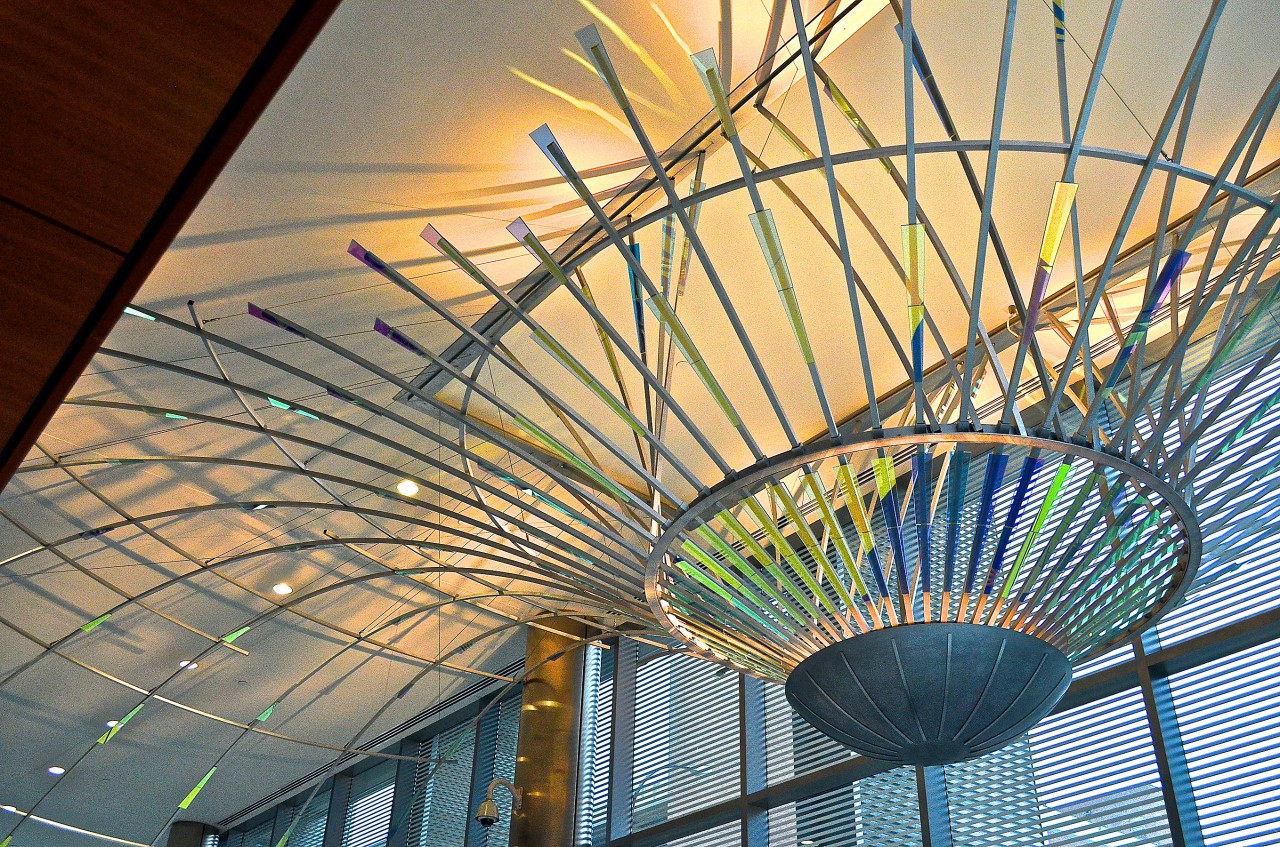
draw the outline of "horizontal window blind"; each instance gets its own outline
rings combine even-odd
[[[676,654],[661,654],[642,663],[637,671],[635,735],[631,793],[632,830],[639,830],[737,795],[739,791],[738,763],[738,675],[710,662]]]
[[[1120,844],[1147,847],[1171,844],[1157,767],[1140,691],[1132,690],[1049,717],[1020,742],[976,760],[945,767],[946,783],[953,842],[958,847],[1001,847],[1024,844],[1040,847],[1094,847]]]
[[[386,761],[369,769],[353,777],[341,847],[384,847],[389,830],[396,776],[396,766],[394,761]]]
[[[1079,679],[1107,668],[1120,664],[1133,658],[1134,654],[1131,644],[1126,642],[1092,659],[1073,666],[1073,678]]]
[[[740,823],[733,822],[682,838],[666,842],[658,847],[738,847],[741,842]]]
[[[770,809],[768,815],[769,846],[777,847],[920,847],[921,837],[918,797],[914,769],[903,767],[865,778],[855,783],[813,797]]]
[[[583,700],[583,722],[581,734],[579,804],[576,843],[582,847],[595,847],[604,843],[607,837],[607,823],[614,695],[611,656],[606,657],[605,651],[594,644],[586,647]]]
[[[517,695],[506,699],[494,707],[497,711],[496,738],[494,744],[493,778],[501,778],[514,781],[521,705],[521,697]],[[502,813],[495,825],[481,831],[480,840],[468,847],[508,847],[511,818],[505,792],[503,790],[497,799]],[[473,798],[476,803],[483,798]],[[483,790],[488,786],[479,786]]]
[[[1280,701],[1276,687],[1280,672],[1280,640],[1170,677],[1169,681],[1180,728],[1182,743],[1206,847],[1259,847],[1280,842]]]
[[[304,812],[301,805],[293,807],[289,820],[293,828],[287,847],[322,847],[325,835],[330,801],[330,791],[319,791]],[[294,820],[300,813],[301,819],[294,824]]]
[[[764,690],[765,757],[767,784],[776,784],[797,776],[802,776],[849,759],[853,755],[849,749],[821,734],[792,710],[786,698],[784,685],[766,684]]]
[[[228,837],[227,847],[269,847],[273,828],[273,820],[267,820],[245,830],[234,832]]]
[[[1280,440],[1273,437],[1280,424],[1280,404],[1268,410],[1199,475],[1196,508],[1201,520],[1204,550],[1198,576],[1185,602],[1157,625],[1161,644],[1172,644],[1275,607],[1280,601],[1275,585],[1280,578],[1280,511],[1273,507],[1280,490]],[[1198,457],[1205,457],[1225,442],[1250,416],[1263,409],[1280,393],[1280,362],[1273,362],[1229,408],[1195,448]],[[1237,383],[1242,371],[1216,380],[1205,406],[1209,409]]]

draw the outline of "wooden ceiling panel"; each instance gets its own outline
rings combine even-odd
[[[30,0],[0,3],[0,260],[0,355],[6,367],[0,370],[0,484],[4,483],[179,229],[337,5],[338,0],[204,0],[179,3],[151,0],[135,3],[61,4]]]
[[[0,55],[6,56],[5,145],[0,191],[11,200],[125,252],[129,250],[289,7],[289,2],[166,3],[162,0],[125,4],[64,4],[20,0],[0,5]]]

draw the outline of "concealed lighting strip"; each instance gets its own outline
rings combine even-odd
[[[22,811],[10,806],[4,806],[4,811],[27,818],[34,822],[40,823],[60,830],[88,836],[113,843],[138,847],[151,847],[151,845],[144,843],[121,838],[68,824]]]

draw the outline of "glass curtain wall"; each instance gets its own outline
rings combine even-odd
[[[503,815],[497,824],[486,830],[471,819],[491,780],[514,777],[521,700],[519,689],[475,717],[488,701],[481,701],[455,720],[414,735],[385,751],[412,759],[367,759],[326,781],[309,804],[310,788],[222,834],[219,847],[310,847],[508,847],[511,808],[502,802]]]
[[[896,847],[902,845],[1070,847],[1259,847],[1280,842],[1280,578],[1280,366],[1274,362],[1197,446],[1196,458],[1213,462],[1200,490],[1189,493],[1203,521],[1204,555],[1199,575],[1185,602],[1146,635],[1076,669],[1076,679],[1058,710],[1018,742],[979,760],[938,769],[891,768],[852,755],[811,728],[790,711],[781,688],[731,674],[692,658],[633,645],[598,655],[590,725],[578,843],[584,847],[679,845],[683,847]],[[1217,378],[1212,390],[1222,397],[1256,358],[1241,354],[1235,370]],[[1272,319],[1258,332],[1274,341],[1278,327]]]

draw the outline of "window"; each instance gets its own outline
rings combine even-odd
[[[741,837],[739,824],[735,822],[711,829],[707,831],[668,842],[660,847],[738,847]]]
[[[228,838],[227,847],[274,847],[270,843],[273,826],[273,820],[269,819],[243,831],[234,833]]]
[[[416,767],[413,788],[414,801],[410,813],[409,844],[415,847],[463,847],[470,818],[472,767],[475,744],[475,723],[469,722],[420,743],[417,755],[423,759]]]
[[[1280,484],[1280,441],[1273,436],[1280,425],[1280,405],[1272,405],[1280,392],[1280,361],[1271,363],[1197,446],[1197,457],[1207,457],[1256,412],[1263,414],[1200,475],[1196,507],[1203,520],[1204,552],[1197,581],[1185,602],[1157,626],[1161,643],[1170,644],[1207,632],[1278,605],[1280,594],[1274,588],[1280,578],[1280,510],[1273,508]],[[1242,371],[1219,378],[1206,404],[1207,408],[1234,386]]]
[[[396,766],[395,761],[385,761],[354,776],[343,835],[342,847],[385,847],[389,830],[395,786]]]
[[[518,696],[504,701],[491,711],[492,720],[482,720],[480,727],[482,736],[490,733],[494,739],[492,749],[482,743],[477,749],[492,750],[492,761],[477,763],[474,789],[477,794],[486,790],[490,780],[500,778],[514,781],[521,700]],[[497,800],[502,813],[496,823],[488,828],[473,827],[468,847],[508,847],[511,818],[505,790],[500,790]]]
[[[288,847],[323,847],[331,794],[327,791],[319,791],[304,812],[301,805],[293,807],[290,811],[290,823],[293,827],[293,832],[288,841]],[[302,818],[294,824],[294,818],[300,814]]]
[[[764,714],[766,759],[765,763],[767,779],[770,785],[813,772],[830,765],[849,760],[852,756],[851,751],[818,732],[790,708],[783,685],[768,684],[764,688]]]
[[[917,847],[921,842],[921,830],[914,768],[897,768],[815,796],[771,809],[768,816],[769,845],[802,845],[806,847]]]
[[[1171,845],[1157,765],[1140,692],[1131,690],[1049,717],[1017,743],[976,760],[946,767],[946,798],[955,847],[999,847],[1016,844],[1041,845],[1048,847],[1093,847],[1100,844]]]
[[[583,724],[581,731],[582,746],[580,752],[581,774],[576,844],[587,847],[603,844],[607,836],[608,799],[613,715],[613,681],[614,651],[606,651],[595,645],[589,645],[586,649],[583,698]]]
[[[1280,642],[1274,641],[1251,650],[1174,675],[1169,680],[1181,733],[1181,740],[1206,847],[1252,847],[1275,844],[1280,835],[1280,768],[1276,767],[1280,751],[1280,699],[1276,693],[1276,681],[1280,676]]]
[[[656,654],[642,662],[637,672],[636,691],[635,745],[630,800],[633,830],[641,829],[736,795],[739,790],[738,767],[738,675],[708,662],[678,654]]]

